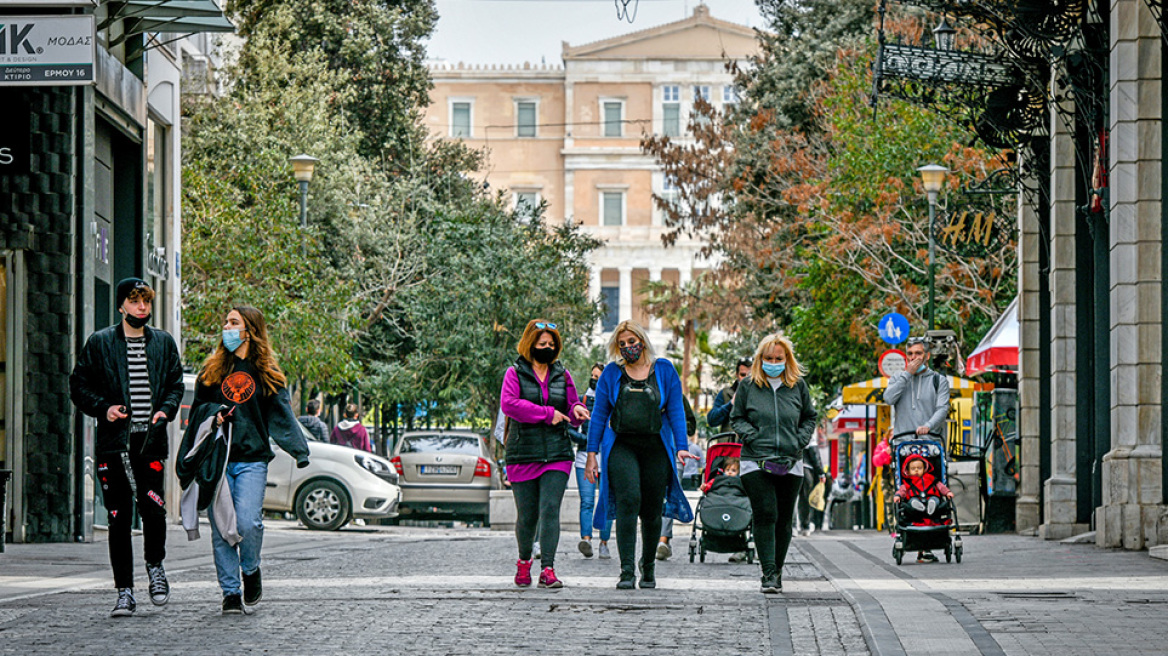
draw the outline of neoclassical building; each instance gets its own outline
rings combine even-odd
[[[591,295],[604,300],[609,312],[598,328],[601,336],[622,320],[632,318],[649,326],[654,342],[664,344],[669,336],[660,319],[650,318],[640,303],[644,282],[658,280],[685,283],[714,264],[699,258],[700,241],[684,238],[668,249],[662,245],[662,215],[653,204],[652,193],[667,197],[671,188],[652,158],[643,155],[639,145],[644,134],[664,134],[684,139],[695,98],[702,96],[718,108],[737,99],[726,65],[727,60],[743,61],[759,48],[753,29],[713,18],[707,6],[699,5],[688,19],[577,47],[564,43],[561,65],[494,66],[488,63],[432,65],[434,84],[426,120],[433,134],[459,139],[488,153],[481,179],[495,189],[507,189],[517,206],[546,203],[549,222],[575,222],[606,243],[593,256]]]

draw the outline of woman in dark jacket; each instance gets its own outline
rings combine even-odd
[[[507,470],[517,509],[516,533],[519,555],[515,580],[516,586],[529,586],[532,582],[531,574],[533,545],[537,526],[541,534],[541,572],[538,585],[542,588],[559,588],[564,586],[554,573],[554,559],[560,533],[559,511],[574,459],[572,443],[568,434],[569,424],[577,426],[589,417],[589,412],[579,399],[570,374],[557,360],[562,350],[562,341],[556,324],[539,319],[528,322],[517,348],[519,357],[505,375],[500,398],[501,410],[509,420],[505,443]]]
[[[740,475],[751,501],[753,517],[753,532],[762,571],[762,593],[782,592],[781,572],[790,543],[795,506],[803,480],[802,454],[814,433],[817,416],[811,402],[809,390],[789,339],[778,333],[764,338],[756,350],[750,378],[741,380],[729,422],[743,444]]]
[[[239,542],[234,542],[233,531],[221,530],[211,515],[213,553],[219,582],[223,593],[222,614],[249,614],[262,597],[260,554],[263,536],[262,507],[266,484],[268,463],[273,459],[269,437],[294,458],[301,469],[309,464],[308,446],[291,407],[284,374],[279,367],[270,345],[264,317],[257,308],[239,305],[228,313],[223,328],[221,343],[206,360],[198,377],[187,430],[180,448],[177,470],[181,478],[190,473],[182,471],[182,464],[192,447],[199,426],[213,416],[213,426],[229,425],[230,448],[223,480],[229,487],[235,511]]]

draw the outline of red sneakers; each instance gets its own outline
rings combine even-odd
[[[526,561],[520,560],[517,563],[517,572],[514,579],[516,585],[522,587],[530,586],[532,583],[531,569],[533,564],[533,560]],[[542,575],[541,577],[541,586],[542,584]]]
[[[562,588],[563,584],[556,576],[553,569],[549,567],[542,570],[539,579],[538,587],[543,588]]]

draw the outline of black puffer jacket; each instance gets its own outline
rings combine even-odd
[[[110,406],[129,406],[130,402],[127,345],[123,328],[120,323],[93,333],[88,339],[79,356],[70,378],[70,395],[75,406],[85,414],[96,419],[95,453],[101,454],[131,451],[133,455],[161,459],[168,458],[167,426],[178,414],[184,390],[180,357],[177,346],[169,333],[145,326],[147,364],[151,397],[151,416],[162,410],[167,418],[152,425],[144,443],[129,445],[129,417],[113,422],[107,421],[106,414]]]

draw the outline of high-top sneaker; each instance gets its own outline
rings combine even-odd
[[[547,567],[542,570],[539,578],[538,587],[541,588],[548,588],[557,589],[563,587],[563,584],[555,575],[553,568]]]
[[[626,568],[622,563],[621,569],[620,578],[616,586],[617,589],[626,590],[630,590],[635,589],[635,573],[633,568],[631,565]]]
[[[131,588],[118,588],[118,599],[115,606],[110,613],[110,617],[128,617],[133,615],[136,609],[136,602]]]
[[[149,580],[149,592],[152,603],[157,606],[165,605],[168,601],[170,592],[168,581],[162,563],[160,562],[156,564],[147,564],[146,568]]]
[[[517,572],[514,579],[516,585],[522,587],[530,586],[532,583],[531,569],[533,564],[533,560],[519,560],[517,563]]]

